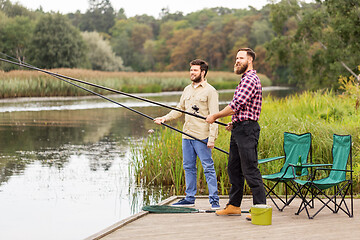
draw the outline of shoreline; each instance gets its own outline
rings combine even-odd
[[[90,95],[88,96],[61,96],[47,97],[49,96],[41,97],[24,97],[4,98],[0,99],[0,103],[6,103],[27,102],[50,101],[61,101],[81,99],[95,99],[99,97],[94,95]],[[143,97],[164,96],[177,95],[181,95],[182,91],[166,91],[168,92],[146,93],[132,93],[130,94]],[[293,89],[290,87],[274,86],[271,86],[267,87],[263,87],[263,91],[271,91],[286,90]],[[220,93],[234,92],[236,90],[234,89],[224,89],[220,90],[216,90]],[[123,96],[120,94],[111,94],[107,95],[104,95],[110,97],[127,98],[127,96]]]

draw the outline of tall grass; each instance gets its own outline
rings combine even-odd
[[[115,89],[129,93],[141,93],[171,91],[179,91],[189,84],[189,73],[185,71],[183,72],[148,72],[144,73],[132,72],[106,72],[78,69],[53,69],[50,71],[78,79]],[[88,95],[89,93],[51,76],[44,73],[27,70],[18,70],[7,72],[0,72],[0,83],[1,89],[0,94],[0,98],[23,97],[62,96],[77,96]],[[207,76],[209,82],[217,89],[222,89],[235,88],[240,78],[231,72],[209,72]],[[267,86],[271,85],[271,81],[264,75],[259,74],[260,77],[263,82],[263,86]],[[91,87],[86,87],[92,90],[95,90],[101,94],[106,94],[110,92],[103,90],[97,90]],[[78,84],[84,86],[86,85]]]
[[[261,130],[258,149],[259,159],[283,155],[283,132],[290,132],[299,134],[308,132],[312,133],[313,163],[332,163],[331,155],[332,139],[332,134],[352,134],[353,148],[353,158],[355,191],[359,192],[360,170],[360,127],[359,123],[360,115],[355,109],[354,103],[351,99],[343,97],[327,91],[319,91],[317,92],[305,92],[300,95],[295,95],[282,99],[276,99],[270,96],[264,99],[260,122]],[[154,135],[144,140],[134,153],[137,157],[135,163],[138,167],[135,173],[140,181],[147,184],[161,184],[172,185],[177,193],[182,193],[185,186],[182,164],[181,141],[181,135],[164,128],[159,127]],[[230,187],[227,171],[227,155],[219,151],[213,150],[213,157],[218,180],[219,192],[227,195]],[[216,146],[225,150],[229,150],[229,141],[230,133],[219,127],[219,136],[216,142]],[[284,161],[280,160],[260,165],[261,174],[267,174],[279,171]],[[206,181],[200,161],[198,161],[198,188],[200,192],[207,193]],[[281,184],[276,190],[280,194],[285,193]],[[227,122],[231,119],[227,117],[223,122]],[[247,187],[245,193],[251,193]],[[152,174],[147,176],[148,172]]]

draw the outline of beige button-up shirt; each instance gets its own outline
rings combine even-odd
[[[193,83],[185,87],[177,107],[178,108],[185,111],[195,113],[191,106],[195,105],[199,108],[199,112],[197,114],[205,117],[212,114],[219,112],[218,94],[215,88],[208,84],[206,80],[201,83],[195,88]],[[186,114],[185,117],[185,121],[183,127],[183,132],[193,136],[201,140],[208,138],[208,142],[215,142],[218,135],[218,126],[216,123],[210,124],[199,118]],[[173,110],[164,116],[166,121],[169,121],[181,117],[183,113]],[[183,138],[187,139],[191,139],[193,138],[183,135]]]

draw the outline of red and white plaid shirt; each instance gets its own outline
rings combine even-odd
[[[236,122],[248,120],[258,121],[260,116],[262,103],[262,89],[260,80],[256,74],[256,70],[249,70],[243,74],[241,81],[237,87],[235,91],[233,99],[229,105],[235,113],[232,117],[232,122]]]

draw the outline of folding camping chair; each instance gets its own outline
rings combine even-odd
[[[310,180],[303,181],[305,180],[296,179],[293,181],[297,183],[298,192],[302,199],[302,202],[296,214],[297,215],[303,210],[305,209],[309,219],[313,219],[320,211],[326,207],[330,209],[333,213],[337,213],[340,209],[350,217],[353,217],[353,191],[352,182],[353,184],[352,175],[352,151],[351,147],[352,143],[350,135],[338,135],[334,134],[333,137],[332,156],[333,160],[332,168],[316,168],[313,175]],[[313,202],[316,198],[323,204],[317,212],[311,216],[307,208],[309,202]],[[316,180],[315,179],[317,171],[329,171],[328,177]],[[348,205],[345,200],[345,196],[350,192],[351,197],[350,202],[350,208],[349,210]],[[330,188],[333,187],[334,189],[333,195],[326,194],[325,190]],[[306,198],[308,193],[312,194],[311,200],[307,202]],[[337,195],[341,198],[340,202],[337,202]],[[349,171],[347,168],[348,159],[350,159],[349,164]],[[302,189],[305,189],[305,194],[300,193]],[[324,195],[325,200],[320,197],[319,195]],[[333,207],[329,206],[333,203]]]
[[[295,165],[301,155],[301,160],[302,164],[307,163],[308,157],[310,152],[310,164],[312,160],[311,145],[311,133],[307,133],[299,135],[292,133],[284,132],[284,140],[283,147],[285,156],[259,160],[259,164],[283,158],[285,158],[284,164],[279,172],[268,175],[263,175],[262,178],[271,182],[275,182],[273,186],[269,186],[264,183],[265,189],[267,193],[266,196],[270,198],[279,211],[281,211],[288,205],[289,205],[296,196],[296,189],[291,181],[296,177],[294,170],[294,168],[290,166],[291,164]],[[275,193],[274,188],[280,183],[285,183],[285,201],[277,194]],[[308,175],[308,171],[307,168],[303,168],[300,176]],[[288,201],[288,188],[295,193]],[[283,205],[280,208],[273,198],[279,199]]]

